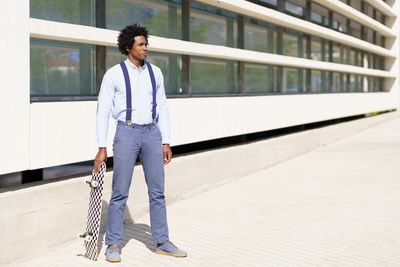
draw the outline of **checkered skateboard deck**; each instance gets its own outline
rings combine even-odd
[[[100,227],[102,206],[102,198],[104,179],[104,175],[106,168],[106,164],[103,162],[98,173],[92,172],[92,179],[86,179],[85,183],[89,184],[90,188],[91,188],[90,192],[88,213],[86,231],[85,233],[80,233],[78,237],[85,238],[84,243],[86,251],[86,255],[89,259],[93,260],[97,260],[98,256],[98,240]]]

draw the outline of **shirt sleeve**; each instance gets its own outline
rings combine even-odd
[[[98,99],[97,111],[96,116],[96,132],[98,147],[107,147],[107,135],[109,119],[110,114],[112,109],[114,94],[114,83],[108,71],[104,76],[102,82]]]
[[[168,108],[167,104],[167,100],[164,85],[163,76],[161,70],[158,71],[157,84],[157,104],[159,111],[158,125],[161,133],[162,139],[162,143],[165,144],[170,144],[170,117]]]

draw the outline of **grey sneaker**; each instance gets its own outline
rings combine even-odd
[[[105,253],[106,257],[106,261],[111,262],[121,262],[120,251],[119,247],[113,248],[110,247],[112,246],[108,246]]]
[[[166,242],[161,244],[158,244],[156,250],[156,254],[168,255],[178,257],[186,257],[187,255],[187,253],[186,252],[179,249],[171,242],[169,241]]]

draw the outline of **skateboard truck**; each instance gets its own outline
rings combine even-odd
[[[78,237],[80,238],[84,238],[86,240],[84,241],[90,242],[92,239],[93,235],[94,234],[90,232],[87,232],[83,233],[78,233]]]
[[[85,178],[84,181],[85,184],[87,184],[92,188],[96,188],[98,185],[98,181],[88,178]]]

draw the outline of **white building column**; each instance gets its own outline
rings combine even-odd
[[[30,146],[29,142],[30,132],[30,74],[29,59],[30,55],[29,26],[29,0],[21,1],[3,1],[1,5],[0,14],[0,34],[1,38],[0,47],[0,57],[1,61],[0,68],[1,95],[0,100],[0,120],[1,124],[0,141],[0,174],[8,173],[28,169],[30,165]]]

